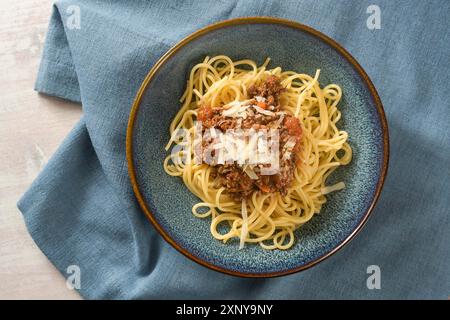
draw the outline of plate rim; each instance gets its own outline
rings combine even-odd
[[[263,16],[252,16],[228,19],[211,24],[197,30],[182,39],[169,49],[153,66],[147,74],[135,96],[129,116],[126,135],[126,157],[128,165],[128,172],[133,191],[143,212],[163,238],[173,247],[188,258],[210,269],[230,275],[247,278],[266,278],[282,276],[306,270],[327,259],[346,245],[359,233],[368,220],[380,196],[388,170],[389,156],[389,136],[387,120],[381,100],[370,78],[355,58],[333,39],[313,28],[295,21],[283,18]],[[293,28],[307,33],[319,39],[332,47],[351,64],[364,81],[370,92],[375,103],[380,122],[383,135],[383,158],[381,172],[372,201],[361,219],[351,233],[331,250],[317,258],[307,263],[294,268],[279,271],[262,273],[249,273],[225,268],[215,265],[196,256],[176,243],[158,223],[146,204],[138,185],[133,157],[133,136],[136,117],[143,95],[154,76],[161,66],[186,44],[205,34],[218,29],[243,24],[277,24]]]

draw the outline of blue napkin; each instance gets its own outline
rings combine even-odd
[[[449,64],[450,60],[450,2],[446,1],[299,1],[56,1],[54,6],[35,90],[82,103],[83,116],[18,204],[33,239],[54,265],[66,276],[68,266],[77,265],[81,269],[80,294],[87,299],[172,298],[276,299],[337,298],[431,298],[446,299],[450,294],[450,146]],[[182,256],[159,236],[139,209],[130,186],[125,155],[126,126],[131,105],[136,92],[146,74],[159,57],[181,38],[205,25],[232,17],[257,15],[284,17],[309,25],[337,40],[363,65],[380,93],[390,126],[391,154],[389,173],[382,195],[368,224],[352,242],[330,258],[311,269],[294,275],[271,279],[244,279],[225,275],[202,267]],[[380,266],[381,289],[367,289],[367,279],[371,274],[370,265]],[[381,29],[368,29],[372,26],[373,2],[380,8]]]

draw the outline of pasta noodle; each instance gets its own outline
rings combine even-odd
[[[195,156],[182,151],[168,155],[164,161],[164,168],[168,175],[181,177],[187,188],[202,201],[193,206],[192,212],[197,218],[211,219],[210,231],[213,237],[226,243],[234,238],[238,239],[241,248],[247,243],[257,243],[265,249],[289,249],[295,242],[294,232],[319,212],[326,201],[325,194],[345,188],[343,181],[331,186],[326,186],[326,180],[337,167],[348,164],[352,157],[352,150],[347,141],[348,133],[338,129],[337,124],[341,117],[338,104],[342,96],[342,90],[337,84],[331,84],[321,88],[318,81],[320,70],[314,76],[283,70],[279,67],[268,70],[269,58],[260,67],[252,60],[233,61],[227,56],[221,55],[213,57],[207,57],[200,63],[194,66],[190,72],[185,91],[180,101],[182,106],[170,125],[170,137],[166,150],[173,144],[181,144],[174,133],[179,129],[186,129],[193,139],[195,134],[194,126],[200,106],[207,104],[213,108],[248,99],[249,86],[256,85],[271,75],[277,76],[285,90],[280,97],[281,110],[300,120],[302,132],[300,148],[297,155],[300,160],[294,171],[294,178],[285,196],[279,192],[267,193],[256,191],[240,202],[232,198],[226,188],[217,183],[217,176],[212,175],[212,167],[206,163],[184,162],[174,161],[174,157],[181,156],[191,159]]]

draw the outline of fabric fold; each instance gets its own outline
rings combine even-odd
[[[80,103],[81,101],[78,79],[67,39],[59,11],[55,5],[53,8],[48,29],[43,53],[35,85],[35,90],[39,92],[58,97],[71,101]]]

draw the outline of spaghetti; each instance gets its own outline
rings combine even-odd
[[[249,166],[237,167],[217,166],[193,161],[176,161],[176,157],[183,157],[192,160],[195,156],[192,148],[187,151],[172,152],[164,161],[164,169],[169,175],[181,177],[187,188],[202,201],[193,206],[192,211],[197,218],[211,218],[210,230],[213,237],[226,243],[231,239],[238,238],[241,248],[247,243],[259,243],[264,249],[288,249],[295,243],[294,231],[313,217],[326,201],[326,194],[343,189],[346,185],[342,182],[326,187],[326,180],[337,167],[348,164],[352,157],[352,150],[347,142],[348,134],[336,126],[342,115],[337,106],[342,96],[342,90],[337,84],[331,84],[321,88],[318,81],[320,70],[313,77],[291,71],[284,71],[279,67],[268,69],[269,58],[260,67],[252,60],[233,61],[227,56],[221,55],[207,58],[192,68],[185,91],[180,101],[183,105],[170,124],[170,137],[166,150],[173,144],[181,144],[175,133],[182,128],[195,140],[197,119],[204,117],[206,106],[222,119],[228,119],[233,113],[239,124],[243,123],[238,117],[253,115],[254,119],[266,119],[265,125],[279,128],[289,123],[289,119],[295,119],[301,125],[301,135],[297,135],[299,148],[294,147],[295,141],[291,146],[294,153],[287,171],[290,175],[281,186],[269,177],[263,177],[260,172],[248,171]],[[248,181],[245,191],[241,195],[230,181],[222,182],[230,173],[238,174],[239,182]],[[275,77],[281,87],[279,98],[268,97],[271,87],[261,87]],[[258,90],[259,94],[269,93],[266,97],[256,96],[253,92],[257,86],[268,90]],[[265,189],[261,181],[268,181],[271,188]],[[244,113],[244,108],[251,111]]]

